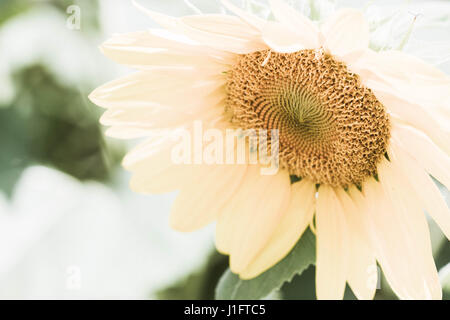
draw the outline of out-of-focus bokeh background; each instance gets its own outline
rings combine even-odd
[[[119,166],[125,151],[138,142],[126,142],[105,138],[98,120],[102,110],[88,101],[87,96],[96,86],[129,72],[101,55],[97,46],[112,34],[148,29],[156,25],[127,0],[13,0],[0,2],[0,299],[94,298],[175,299],[213,299],[216,282],[227,266],[227,258],[214,252],[214,225],[197,233],[183,234],[168,229],[168,213],[176,193],[150,196],[134,194],[128,188],[129,175]],[[450,73],[450,1],[426,1],[294,0],[293,4],[308,14],[314,6],[314,13],[324,17],[331,13],[334,7],[349,6],[365,9],[374,31],[371,44],[373,48],[403,48]],[[142,4],[154,10],[177,16],[202,12],[221,12],[221,5],[214,0],[139,0]],[[430,220],[435,258],[444,287],[444,297],[450,298],[450,244]],[[314,266],[310,268],[270,297],[289,299],[314,299]],[[268,15],[262,1],[235,0],[237,4],[249,4],[262,15]],[[376,299],[396,298],[383,279]],[[346,298],[354,298],[349,290]]]

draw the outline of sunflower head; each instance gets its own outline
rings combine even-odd
[[[361,184],[365,178],[375,175],[378,162],[386,152],[390,133],[389,118],[384,107],[370,90],[363,85],[358,75],[350,72],[344,64],[322,49],[304,50],[293,53],[278,53],[267,50],[241,55],[231,70],[227,84],[227,109],[232,113],[232,122],[237,126],[247,129],[254,128],[270,130],[279,129],[279,148],[281,165],[288,170],[291,175],[308,178],[319,184],[327,184],[346,187],[351,184]]]
[[[375,270],[378,262],[392,288],[402,298],[440,298],[442,294],[432,254],[427,222],[422,210],[428,212],[450,239],[450,212],[430,174],[450,189],[450,139],[448,135],[450,80],[446,74],[420,60],[396,50],[376,52],[369,48],[369,27],[362,12],[352,9],[338,10],[319,26],[281,0],[269,0],[275,21],[266,21],[223,0],[223,5],[236,15],[198,15],[176,18],[141,8],[168,31],[153,30],[116,36],[101,47],[105,54],[119,63],[137,68],[139,72],[99,87],[90,96],[94,102],[108,109],[100,120],[111,127],[107,133],[120,138],[147,137],[145,141],[127,155],[123,165],[133,173],[131,185],[135,191],[146,193],[180,191],[173,205],[170,220],[171,226],[180,231],[194,231],[216,221],[216,246],[219,251],[230,256],[230,270],[244,279],[251,279],[267,271],[289,254],[309,225],[316,235],[316,290],[318,299],[338,299],[343,297],[347,282],[358,298],[369,299],[374,296],[376,287],[368,285],[368,270]],[[235,151],[235,145],[229,150],[223,140],[228,130],[236,128],[249,131],[263,130],[271,134],[258,141],[258,148],[243,151],[243,155],[260,155],[260,147],[276,145],[281,169],[267,175],[261,173],[262,163],[226,163],[201,161],[205,153],[218,154],[210,151]],[[185,150],[160,128],[185,132],[194,164],[181,165],[173,161],[173,150]],[[201,141],[213,140],[218,143],[191,146],[197,135],[195,123],[202,123],[204,128],[212,129]]]

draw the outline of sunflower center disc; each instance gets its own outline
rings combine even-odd
[[[390,133],[389,119],[384,107],[369,89],[363,86],[358,75],[349,72],[346,66],[320,50],[303,50],[295,53],[285,54],[263,51],[241,55],[231,70],[227,86],[227,110],[231,115],[231,122],[243,129],[279,129],[279,154],[281,167],[286,168],[291,175],[310,178],[317,183],[325,183],[335,186],[347,186],[351,184],[360,184],[366,177],[376,174],[377,163],[385,153]]]

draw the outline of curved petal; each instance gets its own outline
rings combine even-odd
[[[166,70],[161,71],[140,71],[116,80],[107,83],[97,88],[89,95],[89,99],[94,103],[102,107],[109,108],[148,107],[157,105],[162,106],[170,106],[174,107],[186,105],[186,101],[189,103],[193,103],[217,91],[224,87],[225,79],[213,77],[206,77],[193,71],[184,73],[176,72],[172,75]]]
[[[316,264],[316,293],[318,299],[342,299],[344,294],[346,279],[348,272],[348,259],[349,255],[347,234],[348,236],[348,231],[347,224],[342,206],[335,192],[332,187],[325,185],[321,185],[319,189],[316,210],[316,241],[317,245]]]
[[[423,169],[424,167],[426,171],[443,184],[450,190],[450,157],[441,150],[423,133],[411,127],[398,124],[392,127],[392,138],[418,162]]]
[[[346,217],[348,227],[349,251],[349,256],[347,282],[358,299],[363,300],[372,300],[375,294],[377,281],[377,268],[376,264],[375,253],[371,246],[364,221],[361,216],[360,210],[356,205],[350,196],[351,193],[360,193],[353,185],[349,190],[348,194],[341,188],[336,189],[336,193],[343,207]]]
[[[180,19],[180,27],[183,33],[193,40],[197,41],[205,46],[211,47],[218,50],[240,54],[245,54],[261,50],[267,49],[267,46],[262,41],[259,33],[255,34],[251,27],[237,19],[237,21],[231,16],[220,15],[215,17],[215,27],[211,27],[211,16],[197,16],[185,17]],[[230,21],[234,20],[233,25]]]
[[[248,35],[250,26],[243,24],[239,26],[248,28],[242,28],[241,34],[234,32],[230,34],[230,24],[233,17],[229,17],[224,15],[216,15],[221,18],[216,18],[216,24],[213,29],[209,22],[209,28],[205,28],[205,24],[208,26],[207,19],[210,23],[211,15],[202,15],[180,18],[171,17],[145,8],[139,4],[135,3],[138,8],[143,11],[159,24],[168,30],[176,33],[184,35],[191,39],[208,47],[229,52],[241,54],[247,53],[265,48],[262,42],[256,37],[250,40],[241,35]],[[236,20],[233,25],[235,31],[237,25]],[[224,27],[224,22],[227,22]]]
[[[225,137],[225,123],[218,121],[207,126],[201,122],[189,124],[175,130],[163,130],[161,133],[139,145],[126,155],[123,161],[123,166],[134,174],[129,182],[132,190],[141,193],[163,193],[186,188],[192,188],[193,181],[198,181],[200,176],[204,176],[208,173],[219,174],[227,169],[230,175],[233,171],[234,165],[224,165],[227,151],[234,147],[234,141],[217,143],[213,154],[221,151],[218,148],[224,148],[223,153],[217,155],[210,155],[214,158],[208,158],[208,148],[212,142],[207,144],[197,140],[202,138],[201,131],[203,127],[216,130],[220,137]],[[236,165],[238,170],[244,165]],[[216,182],[216,187],[220,187],[220,183]],[[229,185],[234,185],[229,180]],[[210,186],[211,190],[215,188]]]
[[[182,188],[193,181],[199,176],[202,169],[201,165],[172,164],[170,167],[165,167],[153,173],[146,171],[134,172],[130,180],[130,187],[134,192],[144,194],[155,194],[166,193],[181,189]]]
[[[261,175],[260,166],[249,166],[249,167],[241,185],[229,202],[225,206],[219,216],[216,231],[216,245],[218,250],[222,252],[230,255],[230,269],[235,273],[241,273],[249,264],[267,243],[281,220],[283,213],[287,206],[290,196],[290,180],[287,171],[281,171],[274,175],[268,176]]]
[[[395,140],[392,140],[389,155],[390,159],[398,163],[397,167],[401,169],[406,177],[408,177],[411,187],[414,188],[415,194],[421,202],[422,208],[426,210],[439,226],[448,239],[450,239],[450,211],[439,189],[426,172],[418,164],[411,156],[407,154]]]
[[[101,46],[114,49],[127,48],[136,48],[143,51],[153,49],[165,49],[177,52],[183,52],[192,55],[200,55],[204,54],[204,50],[205,48],[186,38],[179,35],[170,33],[163,29],[153,28],[148,30],[134,32],[113,34],[112,37],[105,41]]]
[[[234,58],[233,54],[228,53],[203,46],[198,44],[194,41],[183,35],[169,32],[163,29],[153,28],[145,31],[135,32],[119,34],[115,34],[101,45],[101,49],[111,56],[116,56],[123,59],[121,55],[126,53],[130,54],[132,61],[138,59],[139,62],[144,63],[142,55],[158,52],[167,51],[173,54],[186,56],[191,58],[196,57],[204,57],[218,62],[227,63]],[[127,61],[124,61],[124,64],[131,64]]]
[[[146,165],[151,164],[153,168],[158,168],[170,165],[171,153],[171,149],[176,142],[168,136],[161,136],[157,137],[153,137],[148,139],[132,149],[123,159],[122,164],[126,170],[132,171],[145,170]],[[145,162],[151,159],[151,162]]]
[[[189,178],[195,171],[199,169],[199,166],[190,166],[182,164],[175,164],[172,158],[172,151],[177,141],[168,135],[163,137],[150,139],[136,147],[126,155],[123,161],[123,166],[128,170],[134,173],[130,181],[130,186],[133,191],[140,193],[163,193],[172,191],[178,188],[185,182],[184,178]]]
[[[260,31],[244,22],[237,17],[223,14],[206,14],[202,15],[198,15],[188,16],[181,18],[182,22],[191,27],[202,31],[216,34],[226,36],[250,40],[257,40],[260,36]]]
[[[217,219],[219,213],[222,208],[229,200],[239,187],[246,171],[247,165],[204,165],[198,176],[194,177],[196,182],[187,186],[182,188],[173,205],[170,217],[170,224],[173,229],[184,232],[194,231],[207,225]]]
[[[443,129],[430,112],[426,110],[421,106],[408,101],[404,98],[399,97],[396,93],[392,92],[392,88],[383,83],[372,80],[366,81],[366,85],[372,90],[379,101],[385,106],[387,110],[393,116],[393,120],[398,120],[409,124],[423,131],[437,144],[444,150],[450,153],[450,142]]]
[[[292,32],[295,34],[304,48],[317,48],[320,46],[319,35],[319,31],[312,21],[290,6],[286,4],[283,0],[269,0],[274,15],[277,20],[288,28]]]
[[[273,51],[281,53],[292,53],[306,48],[302,41],[295,32],[292,31],[284,25],[280,23],[276,22],[268,21],[262,31],[262,37],[264,41]]]
[[[363,190],[367,200],[366,207],[364,214],[367,219],[372,240],[377,253],[377,258],[383,270],[387,280],[396,294],[402,299],[440,299],[442,294],[432,254],[428,228],[426,220],[413,194],[398,170],[391,165],[387,160],[383,160],[379,167],[380,182],[370,179],[364,183]]]
[[[150,18],[163,27],[169,30],[173,30],[177,28],[177,18],[173,17],[153,11],[146,8],[140,4],[135,0],[132,0],[133,5],[138,9],[149,16]]]
[[[439,69],[415,57],[400,51],[392,50],[376,53],[368,51],[357,63],[362,70],[371,74],[384,82],[396,92],[413,102],[432,110],[448,109],[448,101],[450,101],[450,77]]]
[[[230,59],[226,62],[230,63],[226,65],[224,62],[206,54],[200,55],[192,54],[186,54],[168,50],[138,47],[130,47],[107,44],[103,44],[100,48],[102,52],[105,56],[118,63],[135,69],[146,70],[155,70],[162,69],[167,70],[174,69],[181,73],[185,70],[194,69],[198,72],[202,73],[206,75],[219,74],[229,69],[229,65],[234,62]]]
[[[258,30],[262,30],[263,26],[265,25],[266,21],[258,17],[247,12],[231,3],[230,1],[226,0],[221,0],[221,2],[225,8],[226,8],[239,17],[249,25],[252,26]]]
[[[298,241],[305,230],[312,220],[315,207],[315,184],[307,179],[303,180],[292,185],[290,203],[280,222],[268,243],[244,271],[239,274],[241,279],[249,279],[257,276],[270,268],[284,258],[288,254]]]
[[[170,129],[193,123],[194,121],[211,122],[223,117],[224,111],[224,101],[222,96],[212,95],[199,100],[196,104],[186,104],[178,107],[158,106],[141,107],[137,106],[111,108],[104,112],[100,119],[100,123],[106,126],[121,126],[132,127],[138,129]]]
[[[322,27],[322,33],[325,38],[324,47],[330,51],[334,55],[336,55],[346,62],[351,63],[355,57],[355,54],[362,55],[368,47],[369,43],[369,28],[367,23],[365,20],[361,11],[353,9],[341,9],[328,19]]]

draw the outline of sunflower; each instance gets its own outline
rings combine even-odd
[[[402,299],[441,299],[442,293],[431,249],[430,237],[424,209],[450,238],[450,212],[432,177],[450,189],[450,145],[447,107],[450,102],[450,79],[444,73],[416,58],[395,50],[376,52],[369,48],[369,28],[361,12],[353,9],[341,9],[319,26],[280,0],[271,0],[270,4],[275,21],[266,21],[222,0],[223,5],[234,14],[195,15],[176,18],[150,11],[135,4],[165,29],[116,35],[101,46],[103,53],[118,63],[137,69],[135,73],[97,88],[89,97],[93,102],[107,109],[101,119],[111,136],[126,139],[146,137],[144,141],[126,156],[123,165],[133,173],[130,185],[134,191],[146,193],[180,191],[172,209],[170,220],[172,227],[181,231],[193,231],[216,221],[216,246],[219,251],[230,256],[230,269],[244,279],[250,279],[269,269],[289,253],[306,229],[311,226],[316,235],[316,294],[319,299],[342,299],[347,282],[359,299],[372,299],[376,289],[367,279],[378,262],[394,292]],[[219,134],[230,128],[276,130],[280,134],[257,140],[257,146],[278,146],[278,169],[275,174],[261,174],[262,163],[217,163],[197,161],[208,146],[193,149],[190,163],[173,163],[173,150],[178,142],[171,133],[180,129],[195,135],[195,121]]]

